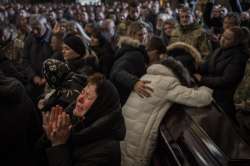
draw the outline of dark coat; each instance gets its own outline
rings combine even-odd
[[[116,59],[113,66],[110,74],[110,78],[118,90],[119,94],[120,94],[121,104],[124,105],[130,93],[133,89],[135,84],[139,79],[146,71],[146,67],[148,63],[148,58],[145,48],[138,45],[136,46],[127,40],[132,40],[130,39],[126,40],[117,51],[116,55]]]
[[[56,51],[55,53],[54,51],[51,57],[51,58],[56,59],[62,61],[64,61],[63,54],[62,52]]]
[[[37,140],[40,136],[42,132],[41,121],[37,113],[38,113],[29,97],[26,94],[24,88],[20,82],[13,78],[3,76],[0,72],[0,130],[1,134],[0,143],[0,157],[1,165],[5,165],[18,166],[22,165],[29,166],[35,166],[38,164],[35,164],[34,147]]]
[[[230,48],[226,49],[217,49],[213,55],[208,59],[206,63],[203,64],[201,68],[201,72],[203,76],[200,83],[214,90],[213,97],[222,108],[225,111],[230,112],[234,111],[234,99],[233,101],[235,91],[244,76],[244,73],[247,62],[249,56],[247,50],[240,46]]]
[[[125,129],[124,120],[122,116],[118,93],[113,85],[109,81],[105,81],[104,85],[102,87],[102,94],[98,94],[98,98],[90,109],[86,114],[84,120],[76,122],[72,130],[70,139],[67,144],[54,147],[47,149],[47,154],[50,166],[80,166],[78,165],[87,166],[119,166],[121,154],[120,153],[120,146],[119,141],[123,139],[125,135]],[[72,108],[68,108],[64,111],[71,113],[72,112]],[[75,104],[72,104],[73,108],[74,108]]]
[[[25,69],[24,74],[28,77],[29,83],[26,87],[28,93],[32,100],[36,103],[38,99],[38,98],[43,92],[44,86],[38,86],[33,83],[33,78],[36,76],[42,77],[42,65],[45,60],[52,56],[52,50],[49,44],[50,42],[51,35],[51,31],[48,29],[44,36],[43,35],[40,39],[36,38],[31,34],[27,37],[24,46],[24,51],[23,64]]]
[[[212,10],[214,6],[214,4],[210,2],[209,1],[206,5],[205,10],[203,16],[204,21],[205,23],[210,29],[213,28],[213,33],[218,34],[224,33],[223,32],[223,19],[222,17],[214,18],[211,17]]]
[[[81,58],[79,58],[68,60],[65,62],[68,64],[72,71],[78,74],[83,75],[90,75],[97,71],[98,69],[98,65],[95,57],[85,58],[79,57]]]
[[[35,76],[42,76],[42,65],[45,60],[52,56],[52,50],[49,44],[50,44],[51,35],[51,31],[48,29],[44,36],[39,39],[37,39],[32,35],[30,34],[27,38],[24,45],[24,58],[23,62],[27,70],[27,73],[30,79],[31,79]]]
[[[0,55],[0,71],[2,71],[3,72],[5,76],[9,77],[13,77],[17,79],[24,84],[27,84],[28,80],[26,76],[21,72],[19,72],[11,61],[3,55]]]
[[[104,74],[106,77],[107,78],[108,78],[112,67],[114,62],[115,56],[115,52],[112,47],[109,43],[104,44],[103,46],[99,47],[92,47],[93,51],[95,51],[96,54],[99,60],[99,68],[100,72]]]

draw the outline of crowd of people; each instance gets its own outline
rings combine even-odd
[[[243,7],[239,0],[226,2],[213,0],[198,0],[179,4],[174,1],[152,1],[148,0],[141,2],[134,1],[128,2],[114,2],[110,4],[94,4],[90,5],[53,3],[36,5],[9,3],[0,5],[0,108],[1,136],[0,161],[6,165],[47,166],[74,166],[78,165],[91,166],[148,166],[152,164],[152,155],[156,146],[159,126],[166,113],[174,103],[195,107],[202,107],[210,105],[213,100],[237,126],[237,108],[247,111],[250,106],[250,66],[249,61],[250,31],[250,13],[249,4],[245,3]]]

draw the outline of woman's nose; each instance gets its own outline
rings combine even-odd
[[[78,102],[83,103],[84,99],[84,95],[80,94],[78,98]]]

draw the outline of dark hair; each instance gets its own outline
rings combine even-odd
[[[129,4],[129,8],[135,8],[139,6],[139,3],[136,1],[131,1]]]
[[[165,46],[163,41],[160,37],[156,36],[153,36],[149,41],[147,46],[148,48],[148,50],[157,50],[159,54],[166,53],[166,46]]]
[[[240,22],[241,23],[239,14],[234,12],[232,12],[228,13],[224,18],[225,21],[226,18],[234,21],[234,25],[236,26],[240,26]]]
[[[104,36],[103,35],[101,31],[100,27],[97,27],[96,29],[95,27],[91,35],[92,36],[98,39],[99,45],[99,46],[103,46],[104,45],[108,42]]]
[[[242,27],[242,28],[238,26],[233,26],[235,27],[231,27],[226,30],[228,30],[232,32],[233,32],[234,36],[234,38],[236,45],[241,45],[245,47],[248,47],[249,41],[250,32],[249,31],[246,27]]]
[[[89,76],[88,80],[87,78],[87,83],[89,84],[96,85],[96,91],[97,95],[100,94],[101,94],[102,87],[105,80],[105,76],[103,74],[99,73],[94,73],[93,75]]]
[[[53,32],[52,37],[54,37],[59,40],[63,42],[64,36],[64,34],[62,33],[54,33]]]

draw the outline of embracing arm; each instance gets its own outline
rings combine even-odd
[[[165,90],[166,90],[166,93],[165,98],[170,101],[176,103],[185,105],[189,106],[198,107],[202,107],[208,105],[212,102],[213,98],[212,97],[212,90],[206,87],[200,87],[196,89],[192,88],[189,88],[182,85],[175,79],[173,79],[173,80],[169,82],[169,84]]]
[[[131,91],[132,91],[136,82],[139,81],[139,77],[132,73],[136,72],[133,70],[138,70],[139,67],[141,71],[145,69],[141,69],[144,65],[145,64],[143,55],[142,54],[138,52],[134,52],[133,54],[129,55],[123,55],[126,57],[122,57],[116,61],[112,69],[110,76],[111,80],[116,83],[122,86],[127,88]],[[127,54],[129,54],[128,52]]]

